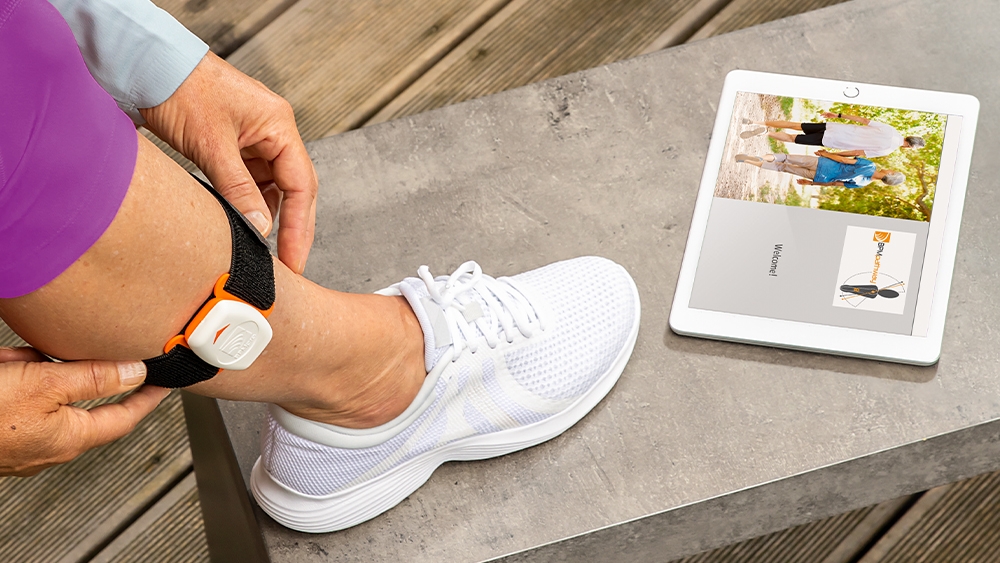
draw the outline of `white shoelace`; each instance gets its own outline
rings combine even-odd
[[[544,331],[545,327],[540,315],[514,279],[504,277],[497,279],[482,273],[481,267],[475,261],[468,261],[455,270],[448,278],[435,280],[426,265],[418,268],[418,276],[425,283],[431,299],[441,307],[455,347],[452,362],[456,361],[466,348],[474,355],[480,344],[479,331],[485,338],[486,344],[493,350],[499,344],[501,332],[508,344],[515,340],[515,329],[526,338],[530,338],[538,331]],[[474,294],[478,294],[489,308],[489,313],[484,312]]]

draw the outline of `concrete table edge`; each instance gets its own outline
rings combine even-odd
[[[594,561],[595,554],[616,554],[634,561],[673,560],[912,494],[1000,469],[1000,418],[957,431],[946,433],[843,461],[685,504],[490,559],[491,563]],[[919,466],[916,462],[933,455],[943,463],[944,470],[935,475],[919,472],[908,473],[898,469]],[[872,476],[861,488],[859,473]],[[767,520],[759,520],[762,507],[766,507]],[[858,492],[848,496],[844,491]]]

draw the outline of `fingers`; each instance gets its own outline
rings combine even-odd
[[[268,202],[274,205],[274,199],[265,200],[258,189],[273,181],[284,194],[280,219],[278,257],[293,271],[302,273],[314,235],[315,202],[318,184],[314,168],[297,130],[294,113],[287,101],[209,52],[173,95],[160,105],[141,111],[151,129],[201,168],[218,191],[238,209],[266,236],[273,230],[273,216],[269,211]]]
[[[280,189],[272,182],[261,188],[261,193],[270,212],[272,218],[278,215],[283,195]]]
[[[63,407],[66,412],[66,416],[76,418],[76,440],[83,451],[112,442],[126,435],[134,429],[138,423],[155,409],[172,390],[154,386],[144,385],[118,403],[106,404],[87,410],[69,406]]]
[[[273,182],[273,176],[270,165],[267,161],[262,158],[252,156],[252,151],[245,149],[241,151],[241,157],[243,158],[244,164],[250,173],[254,181],[259,187]]]
[[[241,168],[248,177],[240,188],[220,188],[210,173],[205,171],[221,194],[231,201],[237,208],[246,213],[234,197],[242,197],[249,192],[253,192],[255,202],[260,201],[271,217],[279,213],[278,258],[294,272],[302,274],[314,239],[316,204],[318,182],[313,164],[295,128],[291,126],[291,133],[286,126],[284,133],[276,133],[264,141],[241,151]],[[266,236],[273,224],[269,221]],[[275,185],[278,191],[272,191]],[[232,177],[223,175],[219,178]]]
[[[280,215],[278,239],[278,258],[297,274],[303,272],[314,237],[316,204],[318,181],[313,164],[294,126],[285,131],[282,139],[258,144],[255,148],[261,157],[269,161],[274,182],[283,194]],[[289,122],[294,125],[294,119],[289,108]]]
[[[0,363],[9,362],[47,362],[48,360],[45,356],[33,348],[25,347],[0,347]]]
[[[130,391],[143,383],[146,375],[145,365],[141,362],[76,361],[63,363],[32,363],[27,365],[34,373],[28,374],[43,387],[40,391],[52,393],[60,405],[79,401],[109,397]]]
[[[116,440],[129,432],[169,394],[169,390],[151,386],[140,386],[145,377],[144,365],[140,362],[101,362],[83,361],[66,363],[9,361],[0,364],[0,446],[0,475],[32,475],[52,466],[70,461],[91,448]],[[140,388],[117,404],[101,405],[89,411],[73,406],[70,402],[111,396],[136,389]],[[21,349],[18,354],[30,354],[29,350]]]
[[[244,163],[239,150],[235,145],[221,145],[213,157],[200,164],[206,175],[216,190],[246,216],[249,221],[265,236],[270,234],[272,223],[267,205],[261,194],[256,182]]]
[[[299,192],[284,192],[280,216],[278,239],[278,255],[280,260],[296,273],[301,274],[304,270],[314,238],[316,211],[316,202],[315,195],[309,195]]]
[[[280,188],[274,183],[270,165],[267,161],[261,158],[257,158],[249,155],[251,151],[241,151],[246,166],[258,187],[267,206],[272,219],[278,215],[278,211],[281,203],[282,195]]]

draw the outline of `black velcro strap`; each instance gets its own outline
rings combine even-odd
[[[228,218],[232,235],[232,255],[229,276],[224,290],[261,310],[268,310],[275,302],[275,288],[273,264],[268,244],[252,224],[227,200],[201,179],[194,177],[220,202]],[[143,360],[147,368],[146,383],[163,387],[174,388],[189,386],[212,378],[221,370],[207,363],[186,346],[176,345],[167,353],[151,359]]]
[[[275,287],[273,265],[268,245],[254,226],[227,200],[206,183],[198,179],[201,184],[215,196],[225,210],[230,223],[232,238],[232,255],[229,278],[223,289],[261,310],[267,310],[273,305],[275,298]]]
[[[205,362],[186,346],[176,345],[166,354],[150,359],[144,360],[147,370],[146,383],[162,387],[173,388],[186,387],[210,379],[219,373],[219,369]]]

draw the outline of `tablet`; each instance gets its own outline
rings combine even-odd
[[[935,364],[939,357],[979,106],[978,99],[968,95],[746,71],[732,71],[725,82],[670,315],[670,327],[685,335],[923,365]]]

